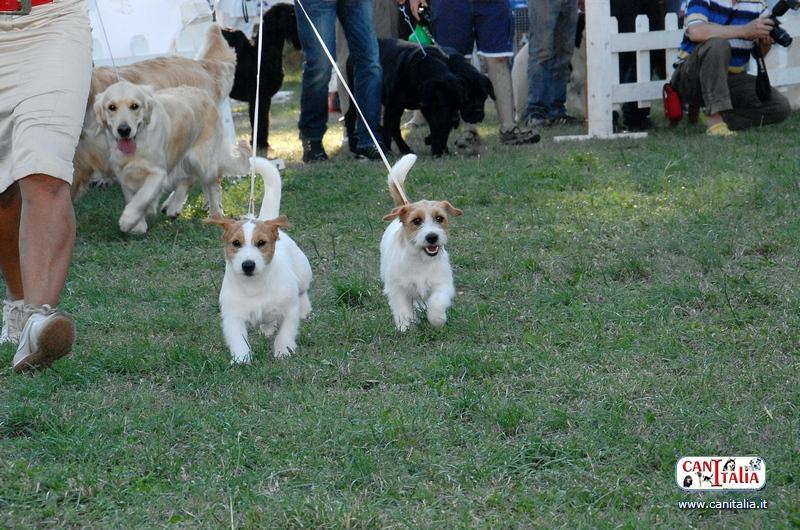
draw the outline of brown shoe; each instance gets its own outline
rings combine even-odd
[[[25,306],[27,310],[32,312],[22,331],[19,344],[13,360],[14,369],[18,374],[31,370],[49,367],[55,361],[71,352],[75,341],[76,333],[74,321],[69,317],[46,305],[38,307]]]

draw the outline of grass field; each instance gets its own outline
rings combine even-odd
[[[231,368],[220,330],[217,297],[225,265],[217,228],[203,225],[202,199],[196,194],[181,220],[156,219],[146,237],[125,237],[116,228],[123,201],[119,189],[92,190],[77,206],[78,246],[62,305],[78,319],[79,339],[75,354],[48,371],[25,377],[12,375],[12,347],[0,347],[0,527],[176,528],[679,528],[787,528],[800,526],[800,272],[800,166],[797,143],[800,120],[729,139],[706,139],[699,128],[658,129],[645,140],[554,144],[552,134],[579,132],[579,128],[547,130],[541,145],[508,148],[497,143],[495,122],[487,123],[479,156],[432,159],[415,131],[411,143],[423,153],[407,181],[411,198],[449,199],[466,213],[452,222],[450,251],[458,294],[445,330],[421,325],[402,335],[395,332],[378,277],[378,242],[391,204],[381,163],[354,162],[343,152],[324,165],[299,165],[295,102],[275,107],[272,142],[285,159],[283,210],[294,224],[290,233],[306,252],[314,268],[313,317],[301,327],[298,352],[289,360],[273,360],[269,343],[251,334],[256,354],[253,366]],[[767,489],[754,494],[686,495],[674,486],[674,466],[679,455],[763,455],[768,465]],[[679,511],[678,500],[768,499],[769,509],[758,511]],[[225,210],[234,215],[246,212],[247,182],[225,185]],[[327,145],[333,153],[342,132],[333,123]]]

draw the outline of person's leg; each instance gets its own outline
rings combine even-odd
[[[513,103],[513,95],[510,70],[507,57],[487,57],[486,60],[488,75],[492,83],[496,97],[495,102],[501,131],[506,131],[512,129],[515,125]]]
[[[24,295],[19,255],[19,227],[21,208],[21,202],[18,183],[14,183],[4,192],[0,194],[0,274],[3,278],[6,286],[5,298],[2,302],[2,322],[0,326],[0,344],[9,342],[14,343],[18,342],[23,320]]]
[[[301,110],[298,124],[301,140],[321,142],[327,129],[328,87],[332,68],[312,28],[299,4],[295,4],[298,33],[304,54],[304,59],[301,89]],[[335,27],[336,3],[322,0],[303,0],[303,5],[329,50],[333,53],[335,49]]]
[[[42,174],[35,174],[19,180],[19,187],[21,199],[21,214],[19,232],[19,252],[22,280],[26,304],[57,306],[65,282],[73,250],[75,238],[75,219],[69,186],[67,182]]]
[[[11,301],[24,299],[24,294],[20,264],[19,246],[20,226],[20,218],[22,203],[18,183],[14,183],[4,192],[0,194],[0,270],[6,285],[6,298]]]
[[[730,46],[727,40],[716,38],[711,38],[697,46],[678,68],[673,76],[672,85],[677,91],[683,103],[691,105],[705,105],[708,125],[712,126],[722,122],[721,112],[733,108],[728,82],[728,75],[727,71],[730,60],[731,52]]]
[[[576,0],[561,0],[560,5],[560,11],[556,23],[554,37],[554,55],[550,64],[551,80],[551,98],[548,119],[554,120],[566,116],[565,102],[566,98],[566,88],[570,74],[569,65],[575,49],[574,44],[575,40],[574,36],[576,31],[578,15],[577,4]]]
[[[475,41],[474,32],[472,25],[472,13],[471,2],[463,0],[437,0],[432,3],[432,27],[435,39],[439,45],[455,49],[463,55],[468,56],[472,54]]]
[[[722,117],[731,130],[738,130],[783,122],[791,112],[791,107],[786,97],[773,88],[771,94],[771,100],[764,102],[760,101],[756,93],[756,77],[742,73],[740,74],[729,74],[728,82],[733,109],[720,112]]]
[[[474,3],[475,16],[473,24],[475,29],[477,49],[479,54],[486,58],[487,72],[495,93],[495,103],[500,123],[501,141],[503,140],[503,133],[514,130],[516,126],[514,118],[513,91],[509,61],[513,56],[513,18],[507,0],[489,0],[479,3]]]
[[[0,75],[1,79],[22,80],[20,84],[0,93],[13,99],[8,102],[13,121],[10,177],[16,184],[19,195],[19,263],[25,301],[24,321],[13,363],[16,372],[48,366],[71,351],[75,337],[75,323],[54,307],[59,301],[68,271],[75,239],[75,220],[70,191],[74,168],[73,162],[85,114],[91,76],[91,32],[85,5],[57,5],[61,6],[41,6],[39,14],[48,18],[47,22],[21,27],[20,31],[0,33],[0,65],[6,66],[17,56],[21,60],[14,66],[17,76]]]
[[[558,13],[555,0],[538,0],[528,2],[529,20],[529,31],[528,88],[527,117],[542,120],[546,119],[550,109],[550,88],[553,82],[549,65],[555,54],[554,43],[554,34]]]
[[[635,20],[639,12],[640,0],[612,0],[610,5],[611,9],[611,15],[618,19],[618,33],[628,33],[635,32]],[[636,63],[636,56],[635,52],[625,52],[619,54],[619,61],[620,83],[629,83],[636,82],[637,78]],[[636,128],[639,120],[639,111],[637,102],[626,102],[622,106],[623,123],[628,127]]]
[[[348,42],[353,68],[353,87],[354,95],[371,129],[379,142],[381,141],[380,124],[383,75],[380,62],[373,10],[372,0],[338,0],[338,15]],[[357,144],[360,148],[373,145],[372,140],[360,116],[356,119],[356,128],[355,132]]]

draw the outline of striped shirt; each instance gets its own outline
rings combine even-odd
[[[766,11],[766,2],[757,0],[689,0],[685,15],[685,24],[687,28],[692,24],[707,22],[724,26],[739,25],[746,25]],[[742,72],[746,69],[753,43],[752,41],[740,39],[728,39],[731,46],[731,59],[729,65],[729,72]],[[694,50],[698,44],[692,41],[684,34],[678,59],[679,63],[686,59]]]

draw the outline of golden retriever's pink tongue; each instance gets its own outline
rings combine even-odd
[[[131,155],[135,153],[136,149],[136,145],[135,140],[131,139],[119,139],[117,145],[119,150],[127,155]]]

